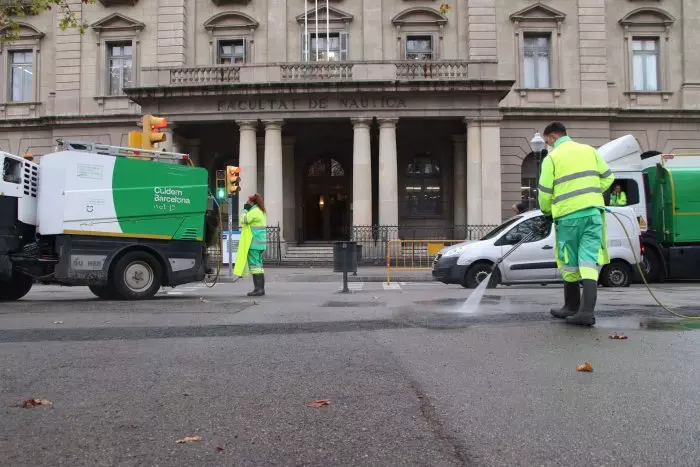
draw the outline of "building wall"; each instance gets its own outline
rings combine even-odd
[[[439,38],[439,60],[498,59],[497,77],[516,81],[513,89],[501,104],[504,119],[500,133],[503,183],[502,194],[503,215],[520,196],[520,167],[529,150],[528,140],[552,118],[566,122],[574,138],[596,145],[629,132],[637,136],[644,149],[699,151],[700,91],[700,36],[696,33],[700,12],[700,2],[693,0],[542,0],[451,0],[446,24],[403,25],[399,31],[391,19],[411,8],[423,7],[437,10],[441,2],[396,0],[331,0],[330,5],[349,20],[331,23],[331,30],[349,31],[349,61],[401,60],[402,39],[407,32],[429,32]],[[126,132],[135,128],[142,108],[124,96],[107,96],[106,43],[113,40],[134,41],[134,86],[141,84],[144,67],[205,67],[214,64],[216,38],[248,37],[250,63],[299,62],[303,27],[296,19],[304,10],[304,0],[257,0],[217,6],[212,0],[140,0],[134,5],[84,4],[78,0],[69,0],[72,9],[91,26],[82,36],[75,30],[60,31],[56,10],[25,18],[21,40],[0,50],[1,84],[5,88],[0,96],[0,148],[9,152],[43,154],[53,149],[57,137],[90,139],[113,144],[126,144]],[[631,92],[629,37],[656,35],[661,42],[661,89],[657,92]],[[552,86],[548,89],[523,89],[521,39],[527,30],[552,33]],[[7,53],[16,48],[29,48],[35,52],[36,94],[31,103],[7,103]],[[214,30],[207,30],[205,23],[228,11],[242,14],[221,21]],[[629,17],[638,8],[650,9],[640,15]],[[243,28],[247,17],[253,22]],[[308,29],[316,29],[313,20]]]

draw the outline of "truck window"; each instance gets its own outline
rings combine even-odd
[[[19,161],[6,157],[3,162],[3,174],[2,172],[3,181],[16,184],[20,184],[21,180],[21,173],[22,165],[21,161]]]
[[[611,204],[610,203],[610,195],[614,189],[617,184],[621,185],[621,191],[625,193],[627,198],[627,205],[637,205],[640,201],[640,197],[639,186],[636,180],[623,178],[619,179],[616,178],[609,190],[604,194],[605,200],[607,205]]]

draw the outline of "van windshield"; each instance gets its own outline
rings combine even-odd
[[[522,218],[522,216],[516,216],[509,219],[485,235],[481,240],[488,240],[497,236],[501,233],[507,228]]]

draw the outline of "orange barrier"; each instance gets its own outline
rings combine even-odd
[[[432,270],[435,258],[439,251],[447,246],[464,242],[464,240],[387,240],[387,284],[391,284],[391,272],[399,270]]]

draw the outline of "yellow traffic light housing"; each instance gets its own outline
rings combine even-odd
[[[167,127],[167,119],[163,117],[159,117],[150,115],[146,115],[143,117],[142,128],[142,134],[141,149],[153,149],[155,144],[166,141],[166,134],[156,130],[162,129]]]
[[[240,191],[240,167],[234,166],[226,166],[226,189],[228,194],[232,195],[239,191]]]

